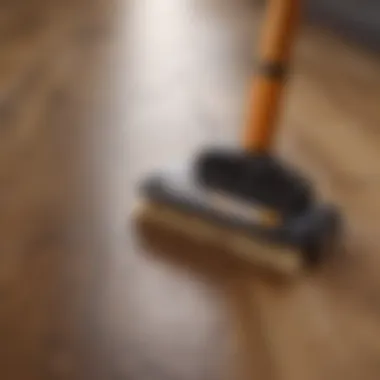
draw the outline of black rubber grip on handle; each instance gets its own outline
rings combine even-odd
[[[262,77],[268,78],[273,80],[280,81],[284,80],[287,77],[288,73],[288,69],[287,65],[281,62],[263,62],[259,64],[258,69],[258,75]]]

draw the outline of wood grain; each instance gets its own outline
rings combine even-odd
[[[114,0],[56,0],[2,1],[0,8],[0,337],[0,378],[5,380],[82,379],[183,379],[194,380],[228,378],[297,379],[378,379],[380,374],[379,272],[380,264],[380,208],[377,203],[380,186],[379,130],[380,64],[378,58],[327,33],[304,26],[296,50],[294,67],[276,152],[311,177],[322,199],[338,203],[346,220],[341,253],[330,260],[318,271],[283,285],[254,274],[229,268],[211,269],[181,257],[180,251],[176,260],[147,250],[138,243],[131,217],[138,195],[136,187],[141,176],[164,164],[190,158],[199,147],[211,142],[237,144],[244,123],[246,95],[251,77],[261,11],[248,1],[217,0],[120,1]]]

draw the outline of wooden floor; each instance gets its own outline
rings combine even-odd
[[[260,12],[247,0],[172,0],[160,1],[72,0],[2,0],[0,8],[0,337],[0,378],[4,380],[86,379],[171,380],[251,379],[312,380],[375,380],[380,376],[380,196],[380,60],[354,46],[350,46],[331,35],[304,26],[296,51],[293,80],[290,84],[277,152],[313,178],[322,198],[340,205],[346,221],[342,252],[318,271],[281,287],[257,276],[225,271],[217,274],[176,263],[143,250],[135,239],[130,216],[136,201],[136,185],[141,175],[161,165],[191,157],[193,150],[211,141],[235,143],[244,119],[244,97],[252,70]]]

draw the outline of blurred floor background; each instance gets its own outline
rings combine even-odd
[[[0,342],[0,378],[6,380],[79,379],[194,380],[230,378],[290,379],[377,379],[380,374],[380,280],[380,207],[377,201],[380,188],[380,137],[379,132],[380,62],[376,54],[326,29],[304,24],[296,47],[294,67],[278,142],[278,154],[307,173],[316,182],[322,198],[336,202],[341,207],[347,223],[342,252],[319,271],[285,287],[274,286],[263,279],[223,268],[195,268],[168,260],[143,250],[136,241],[130,217],[136,202],[136,184],[141,175],[168,162],[190,159],[193,151],[207,142],[236,144],[244,118],[245,96],[253,70],[262,9],[254,1],[210,0],[71,0],[0,0]],[[237,340],[242,322],[245,339]]]

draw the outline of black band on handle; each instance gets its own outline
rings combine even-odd
[[[271,79],[280,81],[285,79],[288,73],[288,70],[287,65],[281,62],[264,62],[266,63],[261,63],[259,66],[258,74],[261,76]]]

